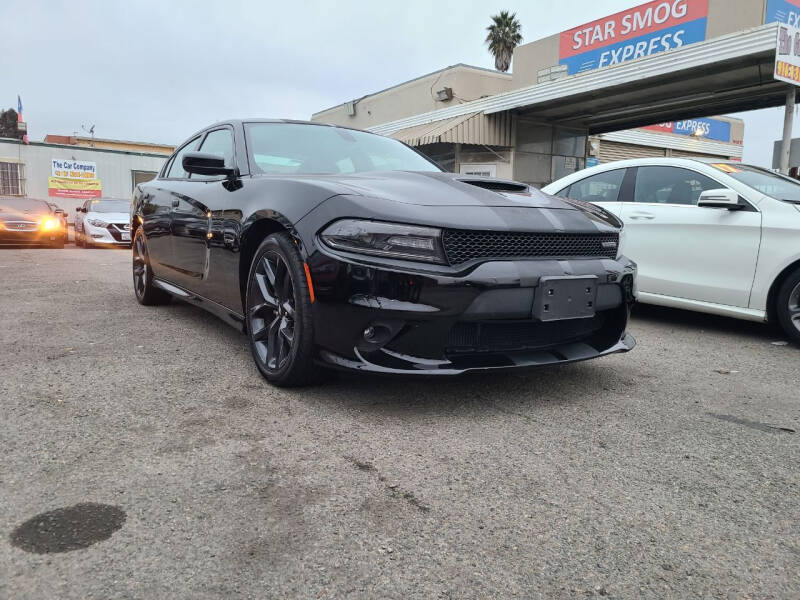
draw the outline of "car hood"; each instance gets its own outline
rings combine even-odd
[[[23,211],[4,209],[0,213],[0,221],[39,221],[45,218],[53,216],[52,213],[45,211],[38,211],[34,210],[28,211]]]
[[[106,222],[107,223],[128,223],[130,220],[130,215],[127,213],[117,213],[95,212],[91,211],[86,214],[86,218],[98,219]]]
[[[294,181],[321,186],[334,195],[353,195],[373,197],[400,203],[421,206],[476,206],[499,207],[531,207],[570,210],[577,210],[574,206],[522,183],[506,180],[437,172],[422,172],[391,171],[387,172],[372,172],[338,175],[320,175],[294,176]]]

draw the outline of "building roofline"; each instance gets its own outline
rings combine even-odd
[[[105,148],[99,148],[66,144],[57,144],[53,143],[32,141],[25,145],[21,140],[13,138],[4,138],[0,137],[0,144],[7,143],[22,146],[27,145],[31,146],[48,147],[93,152],[101,152],[160,158],[165,160],[170,156],[166,154],[143,152]]]
[[[512,74],[488,68],[471,65],[464,63],[456,63],[456,64],[448,66],[388,87],[376,92],[367,94],[351,101],[358,102],[366,98],[372,97],[405,85],[452,69],[463,68],[486,72],[491,74],[500,75],[506,78],[512,78]],[[348,102],[343,102],[322,110],[312,113],[312,119],[317,116],[345,105]]]
[[[175,144],[168,144],[153,142],[126,140],[81,136],[54,134],[49,133],[45,135],[45,138],[52,136],[56,137],[73,138],[77,140],[92,142],[113,143],[119,143],[135,145],[148,146],[175,147]],[[53,143],[51,142],[43,142],[46,143]]]

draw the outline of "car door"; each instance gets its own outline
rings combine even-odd
[[[621,209],[620,194],[625,180],[626,168],[618,168],[595,174],[575,182],[568,187],[559,191],[557,195],[597,204],[615,215],[619,216]]]
[[[195,151],[200,143],[202,136],[196,136],[181,147],[168,162],[161,178],[140,185],[144,195],[142,211],[144,219],[143,227],[147,240],[148,252],[155,274],[165,279],[178,282],[172,243],[172,219],[173,205],[177,200],[180,188],[184,181],[188,181],[188,175],[182,168],[182,158],[186,152]]]
[[[754,276],[761,235],[761,214],[748,202],[742,210],[698,207],[697,202],[702,191],[727,187],[713,179],[689,168],[652,165],[635,169],[633,202],[622,202],[621,216],[625,226],[624,253],[638,264],[638,285],[640,292],[747,308]]]
[[[224,177],[192,174],[176,188],[172,203],[172,233],[173,267],[177,272],[178,282],[191,290],[202,293],[202,282],[207,272],[213,211],[225,208],[219,205],[227,195]],[[225,161],[225,165],[230,167],[234,166],[234,151],[233,132],[229,125],[207,132],[197,151],[221,156]]]

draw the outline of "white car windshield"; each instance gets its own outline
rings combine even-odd
[[[366,132],[337,127],[292,123],[247,123],[246,127],[248,152],[251,164],[257,172],[272,174],[342,174],[375,171],[417,171],[436,172],[441,171],[435,164],[399,141]]]
[[[126,201],[115,201],[102,200],[98,201],[93,201],[89,207],[89,211],[99,213],[127,213],[130,209],[130,203]]]
[[[794,203],[800,203],[800,182],[788,177],[757,167],[732,163],[724,163],[711,165],[715,168],[726,173],[731,177],[744,184],[776,199]]]

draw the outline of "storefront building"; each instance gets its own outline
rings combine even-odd
[[[741,160],[745,125],[741,120],[717,115],[726,112],[780,105],[786,88],[771,79],[776,29],[768,23],[800,21],[800,2],[793,0],[655,0],[516,48],[511,75],[465,65],[456,65],[314,114],[311,120],[371,130],[405,141],[454,172],[482,174],[515,179],[540,186],[584,167],[623,158],[661,156],[693,156]]]
[[[40,142],[25,144],[19,140],[2,138],[0,142],[0,196],[23,196],[47,200],[56,204],[67,212],[71,221],[76,207],[89,198],[104,197],[130,199],[135,185],[154,178],[168,156],[161,153],[129,151]]]

